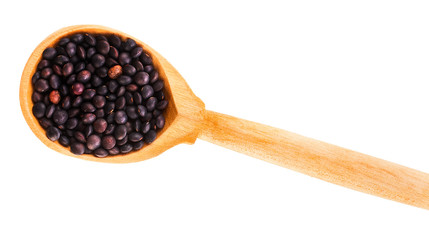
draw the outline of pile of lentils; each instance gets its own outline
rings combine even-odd
[[[76,155],[87,154],[92,154],[97,157],[105,157],[109,155],[125,154],[142,148],[144,144],[150,144],[156,139],[158,130],[164,128],[165,120],[163,113],[168,104],[164,94],[164,84],[153,64],[151,56],[131,38],[123,41],[117,35],[95,35],[87,33],[79,33],[60,39],[56,46],[45,49],[36,71],[32,78],[33,89],[32,100],[34,104],[32,110],[34,115],[45,130],[47,138],[53,141],[57,141],[65,147],[70,147],[70,151]]]

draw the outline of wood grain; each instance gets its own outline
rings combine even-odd
[[[425,173],[377,158],[329,144],[280,129],[218,113],[210,111],[205,111],[205,123],[199,136],[201,139],[238,152],[284,167],[339,185],[370,194],[421,208],[429,209],[429,175]]]

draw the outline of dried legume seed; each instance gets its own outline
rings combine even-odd
[[[51,48],[53,47],[49,48],[46,48],[43,52],[42,56],[44,59],[51,60],[56,56],[57,50],[56,52],[55,48]]]
[[[82,83],[78,82],[76,84],[75,82],[72,86],[72,91],[74,95],[81,95],[83,93],[84,89],[84,85]]]
[[[143,65],[140,61],[135,59],[135,60],[132,61],[132,65],[135,67],[137,72],[143,71],[144,70],[144,66]]]
[[[110,44],[116,48],[120,48],[121,44],[121,39],[116,35],[110,35],[109,37],[108,35],[108,40]]]
[[[116,126],[115,124],[108,124],[106,130],[104,131],[104,135],[108,135],[113,134],[114,131]]]
[[[166,100],[161,100],[163,101],[159,101],[156,105],[156,107],[158,110],[162,110],[166,109],[167,105],[168,105],[168,101]]]
[[[144,145],[144,141],[140,141],[138,142],[132,143],[133,150],[140,150]]]
[[[46,105],[45,104],[41,102],[38,102],[34,104],[32,109],[33,115],[37,118],[42,118],[45,114],[46,109]]]
[[[107,67],[101,67],[97,69],[96,72],[97,76],[101,78],[105,78],[108,74],[108,70]]]
[[[157,115],[156,121],[156,125],[158,129],[162,129],[164,127],[165,123],[165,119],[163,115],[159,115],[158,117]]]
[[[52,66],[52,68],[55,74],[60,75],[62,75],[62,69],[58,64],[57,66],[56,64]]]
[[[68,111],[69,118],[71,118],[76,117],[79,113],[80,115],[80,109],[78,108],[73,108],[69,110]]]
[[[67,43],[66,48],[65,48],[67,53],[69,57],[73,57],[76,53],[76,44],[72,42],[68,42],[70,43]]]
[[[114,138],[112,135],[107,135],[102,138],[101,143],[102,147],[107,150],[111,149],[115,146],[116,142],[115,136]]]
[[[68,62],[69,62],[69,58],[67,56],[63,55],[58,55],[54,60],[55,63],[61,66]]]
[[[97,109],[94,114],[95,114],[97,118],[103,118],[105,116],[104,109]]]
[[[95,112],[96,109],[93,104],[89,102],[86,102],[82,104],[81,108],[84,113],[91,113]]]
[[[84,34],[84,39],[87,44],[91,46],[95,46],[96,44],[96,40],[94,36],[91,34],[88,33]]]
[[[119,124],[125,124],[127,122],[128,118],[125,112],[121,110],[115,113],[115,118],[114,118],[116,123]]]
[[[132,145],[128,143],[120,147],[121,154],[122,152],[123,154],[131,152],[133,149]]]
[[[84,38],[82,34],[74,34],[74,35],[70,37],[70,40],[76,43],[81,43],[84,39]]]
[[[108,150],[108,153],[111,155],[116,155],[120,153],[120,151],[118,147],[113,147],[113,148]]]
[[[103,80],[99,77],[96,75],[92,75],[91,81],[92,87],[98,87],[102,85],[103,84]]]
[[[101,40],[103,41],[98,41],[96,44],[96,49],[99,53],[103,55],[107,55],[109,53],[110,47],[109,43],[105,40]]]
[[[79,107],[80,107],[81,103],[82,105],[83,100],[82,96],[79,96],[75,97],[75,98],[72,103],[72,107],[76,108]]]
[[[126,107],[126,112],[129,118],[134,120],[135,119],[139,118],[138,117],[137,111],[135,106],[130,106]]]
[[[47,67],[47,68],[42,69],[42,71],[40,73],[40,77],[46,79],[48,79],[51,75],[52,73],[53,75],[53,71],[52,68]]]
[[[47,129],[49,127],[53,125],[53,123],[50,119],[46,118],[42,118],[40,119],[39,120],[39,124],[43,127],[41,128]]]
[[[57,50],[57,55],[67,55],[67,53],[64,47],[66,46],[58,46],[56,47],[55,48],[56,52]]]
[[[87,59],[91,59],[94,54],[96,53],[96,49],[93,47],[89,48],[86,52],[86,57]]]
[[[79,131],[75,131],[73,137],[74,135],[74,138],[78,141],[82,143],[86,143],[86,139],[84,134],[83,133]]]
[[[83,131],[84,134],[87,139],[94,131],[93,127],[91,126],[93,125],[87,125]]]
[[[106,85],[102,85],[98,87],[96,91],[97,93],[97,94],[105,96],[106,94],[107,96],[108,90]]]
[[[127,130],[125,125],[118,125],[115,130],[114,135],[116,139],[117,140],[121,140],[125,138],[127,134]]]
[[[150,122],[145,122],[142,127],[141,133],[142,132],[144,134],[146,134],[151,128]]]
[[[126,104],[131,105],[134,103],[133,97],[132,93],[127,91],[128,92],[125,92],[124,96],[126,100]]]
[[[32,98],[33,103],[36,103],[42,101],[44,95],[43,95],[40,93],[35,91],[34,93],[33,91]]]
[[[76,82],[76,74],[74,74],[70,76],[67,78],[66,84],[68,85],[71,85]]]
[[[126,90],[128,90],[130,92],[134,92],[138,90],[140,88],[135,84],[129,84],[126,86]]]
[[[107,59],[106,57],[105,65],[106,67],[111,68],[111,67],[119,64],[117,61],[110,57],[108,57]]]
[[[156,92],[157,92],[163,89],[164,87],[164,82],[160,80],[155,81],[157,82],[152,83],[153,90]]]
[[[148,73],[144,72],[137,72],[134,77],[134,80],[137,85],[141,86],[145,85],[149,83],[150,77]]]
[[[143,135],[137,132],[133,132],[129,134],[129,141],[133,142],[137,142],[142,140],[143,139]]]
[[[64,110],[59,110],[61,109],[57,110],[53,113],[52,119],[57,125],[61,125],[65,123],[68,119],[68,115],[66,111]]]
[[[70,146],[71,153],[80,154],[92,154],[99,157],[124,153],[143,148],[144,142],[151,143],[156,137],[156,130],[163,128],[165,123],[163,111],[168,105],[163,92],[164,84],[148,53],[131,38],[123,42],[118,36],[112,35],[107,36],[84,33],[79,33],[60,40],[57,46],[45,49],[42,54],[42,60],[38,63],[36,71],[31,80],[34,90],[32,94],[33,108],[33,114],[38,120],[41,126],[47,130],[46,134],[49,139],[60,142],[63,146]]]
[[[152,58],[148,55],[150,54],[144,53],[142,55],[141,53],[140,60],[144,65],[147,65],[152,64]]]
[[[121,52],[123,53],[120,53],[118,58],[118,62],[123,66],[130,63],[131,62],[131,58],[129,54],[130,53],[125,52]]]
[[[86,145],[89,150],[94,150],[100,147],[101,145],[101,138],[97,135],[90,135],[87,139]]]
[[[67,136],[63,135],[61,135],[61,136],[58,141],[59,141],[59,142],[62,146],[66,147],[70,146],[70,140]]]
[[[157,103],[157,99],[154,97],[149,97],[151,98],[147,99],[146,103],[146,107],[148,111],[153,111],[155,108]]]
[[[80,46],[78,46],[76,50],[76,55],[81,59],[85,59],[86,57],[86,51],[84,47]]]
[[[39,79],[39,81],[38,79],[34,85],[34,89],[39,92],[41,93],[45,92],[49,90],[49,84],[47,80],[43,79]]]
[[[145,65],[144,70],[145,72],[150,73],[151,73],[154,69],[153,65]]]
[[[93,123],[94,129],[94,131],[98,133],[102,133],[106,130],[107,126],[108,125],[106,120],[101,118],[99,118]]]
[[[105,57],[103,55],[96,53],[98,54],[94,54],[91,58],[91,61],[94,67],[97,68],[101,67],[105,62]]]
[[[44,59],[40,61],[37,67],[38,70],[40,70],[44,68],[49,66],[50,62],[48,60]]]
[[[56,141],[60,138],[61,134],[61,132],[58,128],[51,126],[47,128],[46,133],[47,137],[52,141]]]
[[[84,83],[88,82],[91,78],[91,72],[88,70],[84,70],[80,71],[77,75],[77,81]]]
[[[54,74],[50,76],[49,83],[50,87],[54,89],[59,89],[59,88],[61,84],[60,77],[58,75]]]
[[[77,63],[74,67],[74,72],[79,72],[84,70],[85,68],[85,64],[84,62],[81,62]]]
[[[76,127],[78,124],[78,119],[76,118],[71,118],[66,122],[65,127],[68,129],[72,129],[76,128]]]
[[[97,149],[93,152],[94,156],[101,158],[105,157],[109,154],[106,150],[102,148],[99,148]]]
[[[77,155],[81,155],[83,154],[85,150],[85,146],[81,143],[77,142],[71,144],[71,148],[70,149],[73,154]]]
[[[83,115],[82,118],[82,123],[87,124],[92,124],[96,119],[96,118],[95,114],[91,113],[87,113]]]
[[[131,57],[134,58],[138,58],[143,52],[143,48],[141,47],[134,47],[136,48],[132,49],[131,53]]]
[[[59,103],[61,98],[60,94],[58,90],[54,90],[50,92],[49,97],[50,101],[54,104],[58,104]]]
[[[115,79],[122,75],[122,67],[120,65],[116,65],[112,67],[108,70],[108,75],[111,79]]]
[[[126,137],[121,140],[116,140],[116,146],[120,147],[121,146],[122,146],[127,143],[128,143],[128,134]]]
[[[45,117],[49,119],[50,118],[51,118],[53,114],[56,109],[54,104],[49,105],[46,109],[45,113]]]
[[[150,143],[151,143],[156,139],[156,135],[157,135],[155,130],[149,130],[144,136],[144,141],[149,144]]]
[[[143,99],[147,99],[153,96],[154,95],[154,91],[152,87],[153,86],[147,85],[145,85],[142,89],[141,94],[143,98]]]
[[[91,99],[96,95],[96,91],[93,89],[85,89],[82,94],[82,98],[85,100],[89,100]]]
[[[125,51],[129,51],[135,47],[136,45],[136,44],[135,40],[129,38],[124,42],[123,41],[122,45]]]
[[[129,76],[133,76],[136,72],[136,68],[133,66],[129,64],[128,64],[124,66],[122,70],[124,74],[128,75]]]
[[[74,67],[72,63],[67,63],[63,66],[62,71],[62,75],[66,77],[72,74],[72,73],[74,69]]]
[[[67,44],[70,40],[69,38],[64,38],[60,39],[58,44],[59,46],[63,46]]]

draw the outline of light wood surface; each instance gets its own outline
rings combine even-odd
[[[423,208],[429,209],[429,175],[425,173],[380,159],[306,137],[280,129],[218,113],[210,111],[205,111],[205,123],[200,134],[199,138],[229,149],[284,167],[339,185],[370,194]]]
[[[133,37],[153,57],[154,63],[160,73],[160,77],[164,80],[169,104],[166,114],[166,124],[160,135],[152,144],[145,146],[140,150],[129,154],[103,158],[97,158],[91,155],[84,155],[76,156],[56,142],[46,139],[45,132],[32,114],[32,107],[31,94],[33,90],[31,84],[31,78],[45,48],[56,44],[60,38],[80,32],[111,34],[116,34],[124,38],[131,36],[116,30],[102,26],[90,25],[79,25],[61,29],[47,37],[33,52],[26,65],[22,75],[20,89],[20,99],[21,107],[24,117],[34,134],[48,147],[65,155],[93,161],[112,163],[127,163],[141,161],[158,155],[176,145],[182,143],[192,144],[199,138],[244,154],[336,184],[366,193],[422,208],[429,209],[429,174],[383,160],[279,129],[221,114],[206,110],[203,102],[195,96],[185,81],[175,68],[157,52],[139,40]]]

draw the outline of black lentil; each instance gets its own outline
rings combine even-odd
[[[76,143],[72,143],[70,149],[73,154],[77,155],[81,155],[83,154],[85,150],[85,146],[81,143],[75,142]]]
[[[56,48],[46,48],[43,53],[42,55],[44,59],[51,60],[56,56],[57,52],[55,49]]]
[[[87,148],[90,150],[94,150],[100,147],[101,145],[101,138],[97,135],[90,135],[87,139]]]
[[[63,147],[70,147],[70,151],[74,154],[92,154],[97,157],[105,157],[109,155],[125,154],[142,148],[146,144],[152,143],[156,139],[157,131],[165,127],[165,118],[163,112],[169,105],[164,93],[164,83],[157,69],[154,68],[153,61],[150,55],[132,39],[121,40],[119,36],[82,33],[78,33],[59,40],[57,46],[46,48],[31,80],[34,90],[32,94],[33,108],[33,114],[46,131],[46,137],[52,141],[58,141]]]
[[[60,138],[61,134],[61,131],[56,127],[51,126],[47,128],[46,133],[47,137],[52,141],[56,141]]]
[[[49,84],[47,80],[43,79],[40,79],[36,81],[34,85],[34,89],[39,92],[41,93],[45,92],[49,90]]]
[[[66,135],[61,135],[61,136],[58,141],[59,141],[59,142],[62,146],[66,147],[70,146],[70,141],[69,137],[65,136]]]
[[[106,135],[108,136],[104,136],[101,141],[102,147],[107,150],[111,149],[115,146],[116,142],[115,136],[114,138],[112,135]]]
[[[45,117],[49,119],[50,118],[51,118],[55,110],[55,106],[56,105],[52,104],[48,106],[45,113]]]
[[[106,120],[102,118],[99,118],[93,123],[94,129],[97,133],[102,133],[106,130],[107,126],[107,122]]]
[[[32,111],[34,116],[37,118],[42,118],[45,114],[46,109],[46,105],[45,104],[41,102],[38,102],[34,104],[33,107]]]

